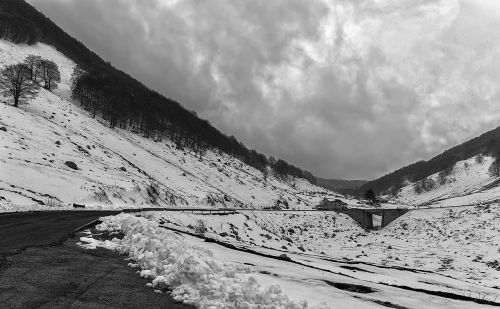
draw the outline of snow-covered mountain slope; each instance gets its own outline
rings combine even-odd
[[[497,202],[500,198],[500,182],[498,177],[492,175],[491,169],[495,162],[494,157],[481,155],[470,158],[466,160],[458,161],[453,167],[434,174],[421,181],[414,183],[408,183],[397,193],[396,200],[404,204],[439,206],[455,206]]]
[[[317,205],[322,198],[334,194],[303,179],[282,180],[270,175],[266,180],[261,172],[228,155],[209,150],[201,159],[193,153],[177,149],[170,141],[154,141],[125,130],[109,128],[70,100],[70,78],[75,64],[50,46],[43,44],[32,46],[14,44],[0,39],[0,67],[21,61],[29,54],[39,55],[57,63],[61,72],[62,82],[53,93],[42,89],[37,98],[15,109],[5,97],[0,105],[0,127],[4,127],[6,131],[0,131],[0,210],[17,210],[35,207],[64,207],[72,203],[109,207],[187,206],[192,207],[268,207],[279,203],[290,208],[307,208]],[[75,162],[78,171],[66,166],[67,161]]]

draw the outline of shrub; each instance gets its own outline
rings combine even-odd
[[[424,192],[427,192],[435,188],[436,187],[436,183],[433,179],[429,178],[424,178],[424,179],[414,184],[414,189],[415,193],[420,194]]]
[[[198,219],[194,227],[194,232],[197,234],[203,234],[207,231],[206,222],[204,220],[200,219]]]
[[[487,266],[493,268],[497,270],[500,270],[500,261],[498,260],[492,260],[494,261],[489,261],[485,263],[486,265]]]
[[[158,203],[160,193],[159,192],[159,186],[157,182],[153,180],[152,179],[150,183],[146,188],[146,190],[150,199],[153,204],[157,204],[157,201]]]
[[[56,198],[51,196],[47,197],[47,198],[45,202],[45,206],[46,205],[50,207],[55,207],[59,208],[64,206],[64,204]]]
[[[452,165],[448,167],[439,172],[438,177],[438,181],[440,185],[441,185],[445,184],[448,176],[452,174],[454,167],[454,165]]]

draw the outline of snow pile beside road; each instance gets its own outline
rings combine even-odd
[[[111,232],[122,232],[125,236],[121,240],[114,238],[110,243],[99,242],[100,246],[110,247],[130,256],[141,269],[141,276],[153,280],[152,284],[155,289],[172,289],[172,296],[177,300],[203,308],[309,308],[305,301],[299,303],[290,300],[277,285],[263,287],[255,278],[248,267],[223,262],[214,258],[212,252],[198,246],[185,243],[182,237],[171,231],[159,227],[157,223],[127,214],[121,214],[116,216],[102,218],[103,222],[96,227],[100,230]]]

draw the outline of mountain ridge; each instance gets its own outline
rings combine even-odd
[[[334,179],[330,179],[318,177],[316,177],[317,182],[316,184],[327,189],[329,189],[333,191],[344,190],[355,190],[359,188],[361,186],[370,181],[362,180],[356,180]]]

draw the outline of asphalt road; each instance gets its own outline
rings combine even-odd
[[[10,253],[30,247],[51,245],[59,243],[68,238],[73,231],[81,226],[99,218],[108,215],[118,214],[120,212],[78,211],[49,211],[47,212],[33,212],[6,214],[0,215],[0,255]]]
[[[174,308],[193,308],[174,301],[166,290],[159,293],[146,285],[149,281],[140,277],[135,270],[127,266],[126,257],[105,249],[85,250],[76,245],[80,235],[73,235],[74,230],[100,217],[115,214],[108,212],[84,211],[86,212],[61,212],[27,213],[0,215],[0,308],[7,308]]]

